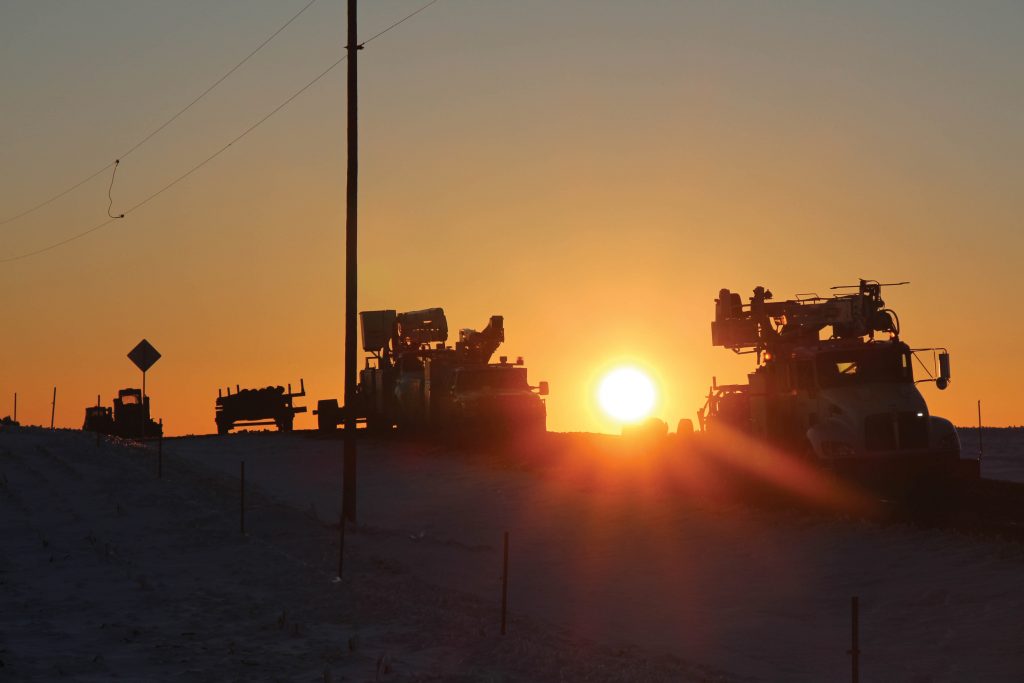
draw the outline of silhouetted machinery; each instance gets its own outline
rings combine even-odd
[[[882,283],[862,279],[857,285],[832,288],[857,290],[825,298],[814,295],[799,295],[794,299],[775,301],[770,291],[758,286],[746,305],[737,294],[723,288],[716,302],[716,315],[711,327],[713,345],[756,356],[757,367],[745,384],[713,385],[698,419],[705,432],[729,429],[746,433],[839,470],[870,473],[905,469],[910,472],[931,471],[977,477],[977,460],[960,460],[960,444],[956,430],[948,420],[931,415],[916,383],[933,380],[939,389],[946,389],[950,380],[949,354],[944,348],[912,349],[900,339],[899,318],[881,299]],[[914,380],[914,362],[928,375],[925,379]],[[920,357],[925,352],[932,355],[932,371]]]
[[[489,361],[504,338],[503,316],[492,316],[484,330],[461,329],[455,347],[447,346],[448,324],[442,308],[432,308],[402,313],[390,310],[360,312],[363,350],[370,354],[359,376],[355,406],[356,418],[372,430],[389,430],[395,427],[409,431],[430,431],[487,437],[537,434],[545,432],[547,383],[530,386],[522,358],[511,364],[503,355],[497,364]],[[336,399],[318,401],[318,429],[329,432],[344,422],[344,408],[340,408]]]
[[[237,386],[234,394],[229,387],[226,394],[219,390],[215,406],[215,420],[219,434],[228,434],[233,427],[275,425],[279,431],[292,431],[295,414],[306,412],[307,408],[294,406],[293,399],[305,396],[304,381],[300,378],[300,392],[293,393],[290,383],[286,389],[281,386],[270,386],[258,389],[241,389]]]
[[[143,397],[141,389],[127,388],[120,390],[111,407],[101,406],[97,398],[97,406],[90,406],[85,409],[84,431],[91,431],[126,438],[146,438],[162,436],[162,422],[153,421],[150,416],[150,396]]]

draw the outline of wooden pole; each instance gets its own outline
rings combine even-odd
[[[100,447],[101,443],[101,438],[100,431],[97,424],[95,433],[96,435],[96,447]],[[101,394],[97,394],[97,398],[96,407],[99,408],[101,404],[100,395]]]
[[[160,424],[160,432],[158,438],[158,479],[162,479],[162,455],[163,433],[162,418]]]
[[[57,387],[55,386],[53,390],[53,397],[51,407],[51,420],[50,429],[52,430],[54,429],[55,409]]]
[[[502,585],[501,610],[501,624],[500,631],[501,635],[506,635],[507,617],[508,579],[509,549],[509,532],[504,532],[503,547],[503,562]]]
[[[245,461],[243,460],[240,464],[240,532],[243,536],[245,533]]]
[[[340,581],[343,577],[344,557],[345,536],[346,518],[344,513],[339,515],[339,556],[337,577]]]
[[[142,404],[139,411],[141,418],[141,428],[140,433],[143,440],[146,436],[146,430],[148,419],[148,413],[146,403],[146,372],[142,370]]]
[[[980,398],[977,402],[978,422],[978,432],[979,454],[979,464],[983,455],[983,446],[982,423],[982,411],[981,402]]]
[[[859,643],[859,599],[856,595],[851,598],[851,649],[848,651],[851,656],[851,671],[853,683],[859,683],[859,656],[860,652]]]
[[[348,0],[347,53],[347,170],[345,263],[346,267],[344,364],[344,419],[343,490],[342,509],[346,518],[353,523],[357,523],[357,461],[355,399],[356,390],[357,260],[358,140],[358,112],[357,61],[358,57],[357,0]]]
[[[17,422],[17,392],[14,393],[14,397],[13,418],[14,422]]]

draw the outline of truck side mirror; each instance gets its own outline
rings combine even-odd
[[[538,388],[538,392],[540,396],[547,396],[549,393],[549,385],[547,381],[540,381]]]
[[[938,354],[939,368],[939,376],[936,380],[936,385],[938,389],[943,390],[947,388],[951,379],[950,362],[950,356],[948,352],[942,352]]]

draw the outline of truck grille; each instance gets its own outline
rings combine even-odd
[[[865,421],[865,448],[869,451],[880,451],[921,449],[928,448],[928,418],[913,412],[899,412],[872,415],[867,417]]]

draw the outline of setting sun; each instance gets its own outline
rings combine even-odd
[[[622,367],[611,371],[601,380],[598,390],[598,400],[601,407],[607,415],[621,422],[636,422],[648,416],[654,407],[656,396],[654,383],[648,375],[634,367]]]

